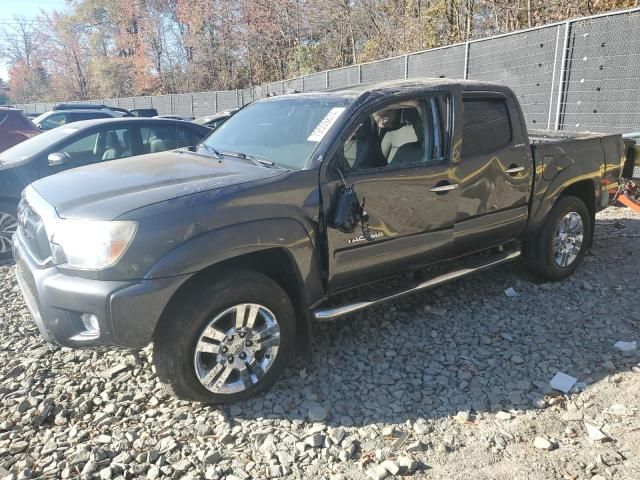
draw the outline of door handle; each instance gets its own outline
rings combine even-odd
[[[525,170],[525,167],[512,165],[510,168],[505,171],[506,173],[510,175],[514,175],[521,172]]]
[[[447,192],[458,188],[460,184],[452,184],[446,183],[448,184],[441,184],[434,186],[429,189],[430,192],[439,193]]]

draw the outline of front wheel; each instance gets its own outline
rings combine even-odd
[[[295,313],[288,296],[276,282],[261,274],[249,271],[237,271],[224,274],[211,283],[201,285],[172,303],[158,326],[154,344],[154,361],[158,377],[170,393],[181,399],[218,403],[226,403],[245,399],[272,385],[285,367],[295,341]]]
[[[592,217],[586,205],[580,198],[572,196],[563,196],[554,206],[549,213],[545,222],[535,239],[529,243],[531,247],[526,253],[527,264],[533,271],[543,278],[554,281],[564,279],[573,273],[579,266],[583,260],[592,234]]]

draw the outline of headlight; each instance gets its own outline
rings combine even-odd
[[[50,240],[54,260],[56,264],[65,263],[71,268],[86,270],[101,270],[116,264],[125,253],[135,234],[137,227],[136,222],[124,221],[63,220],[55,221],[51,227]]]

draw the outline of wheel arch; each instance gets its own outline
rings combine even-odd
[[[230,269],[244,269],[259,272],[272,279],[283,288],[291,300],[295,310],[297,334],[296,343],[301,354],[308,360],[311,355],[311,318],[310,307],[324,296],[324,290],[317,251],[310,235],[298,221],[288,219],[243,224],[203,235],[183,245],[152,268],[146,278],[175,274],[191,273],[188,279],[179,287],[166,304],[153,333],[154,338],[165,316],[175,304],[183,299],[193,286],[212,281],[219,275]],[[190,272],[181,272],[187,265],[193,268]]]

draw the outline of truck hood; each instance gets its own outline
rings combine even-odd
[[[282,174],[287,170],[259,166],[240,160],[226,158],[222,160],[184,150],[137,156],[73,169],[33,182],[33,188],[55,208],[60,217],[81,219],[110,220],[132,210],[159,202],[196,193],[268,178]]]

